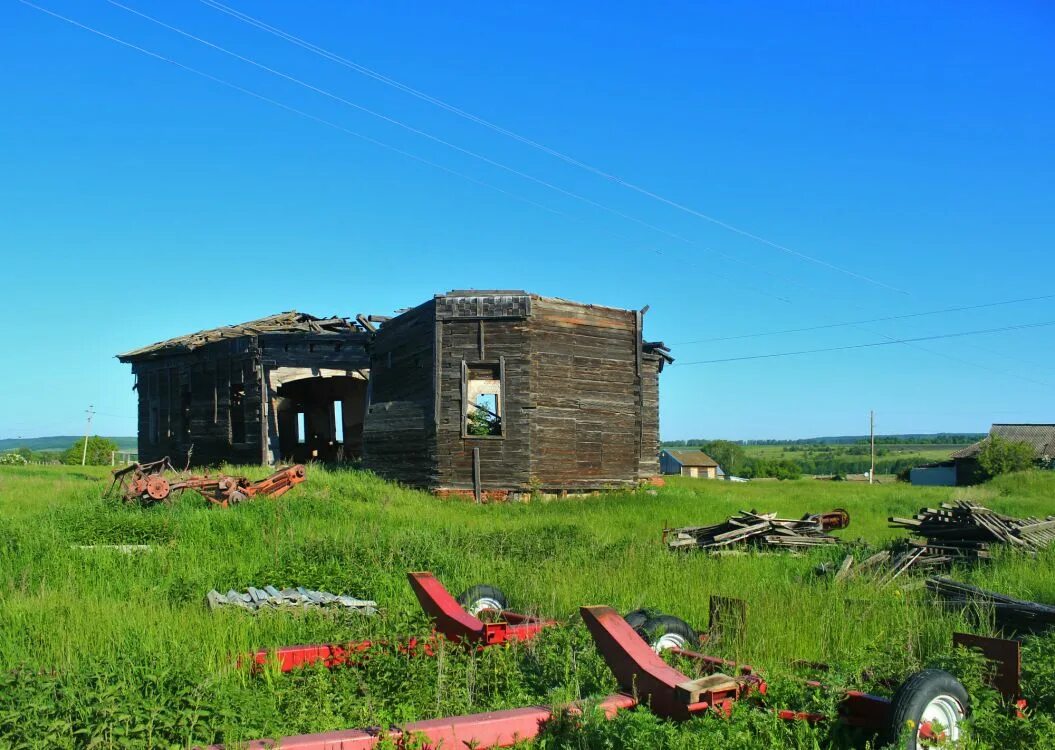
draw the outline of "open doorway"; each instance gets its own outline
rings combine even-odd
[[[364,379],[347,376],[309,377],[283,382],[276,390],[275,408],[278,431],[280,456],[275,458],[288,462],[322,461],[327,462],[351,461],[361,457],[363,425],[367,396],[367,383]]]

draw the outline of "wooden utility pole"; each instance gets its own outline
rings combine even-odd
[[[84,443],[82,455],[82,466],[86,466],[86,457],[91,424],[93,416],[94,416],[93,405],[89,405],[88,409],[86,410],[87,420]]]
[[[874,483],[875,465],[875,417],[874,410],[870,410],[870,446],[871,466],[869,476],[869,484]]]

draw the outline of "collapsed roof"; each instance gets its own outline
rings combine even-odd
[[[344,334],[364,333],[365,329],[362,323],[341,317],[320,318],[293,310],[238,324],[219,327],[173,338],[116,355],[121,362],[128,362],[160,356],[189,352],[209,344],[224,340],[270,333]]]

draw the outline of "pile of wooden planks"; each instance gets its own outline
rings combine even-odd
[[[928,590],[940,598],[945,606],[963,609],[974,606],[980,610],[979,614],[986,610],[992,611],[995,624],[1000,628],[1020,632],[1038,632],[1055,627],[1055,607],[1034,602],[1017,599],[941,577],[928,578],[926,583]]]
[[[990,557],[990,550],[995,545],[1006,545],[1025,551],[1035,551],[1050,545],[1055,539],[1055,516],[1049,516],[1045,519],[1029,518],[1020,519],[996,513],[984,507],[965,501],[959,501],[954,504],[943,503],[939,509],[924,508],[911,519],[892,517],[888,520],[892,527],[908,529],[913,535],[924,539],[908,541],[908,551],[918,558],[948,558],[942,562],[973,561]]]
[[[719,524],[708,526],[673,528],[664,530],[664,538],[670,549],[700,549],[717,550],[740,545],[767,548],[803,548],[840,543],[839,539],[826,533],[829,529],[846,528],[849,524],[849,515],[844,511],[838,510],[822,514],[808,514],[799,519],[778,518],[776,513],[760,514],[754,511],[743,511]]]

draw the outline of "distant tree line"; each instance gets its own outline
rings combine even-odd
[[[877,435],[875,439],[876,444],[919,445],[967,445],[985,438],[986,433],[936,433],[929,434]],[[735,441],[727,441],[746,446],[759,446],[786,445],[790,446],[860,444],[868,444],[870,440],[869,436],[837,436],[799,439],[758,439]],[[690,438],[690,439],[662,441],[661,446],[674,448],[683,447],[699,447],[714,441],[714,438]]]
[[[83,461],[88,465],[110,465],[113,453],[120,450],[116,442],[108,438],[97,436],[90,436],[87,441],[87,450],[85,450],[85,438],[79,439],[64,451],[36,451],[24,446],[0,454],[0,465],[55,464],[80,465]]]

